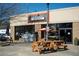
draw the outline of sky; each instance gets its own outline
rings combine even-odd
[[[47,6],[46,3],[18,3],[17,5],[16,3],[17,11],[16,9],[16,14],[28,13],[28,12],[32,13],[30,12],[35,12],[47,10]],[[49,9],[53,9],[51,10],[56,9],[65,8],[72,7],[79,6],[79,3],[50,3],[49,8]],[[9,7],[13,4],[11,3],[7,3],[5,4],[1,4],[6,6],[5,7],[5,8]]]
[[[21,13],[30,12],[35,12],[47,10],[47,6],[46,3],[31,3],[25,4],[21,3],[23,4],[19,4],[19,9],[18,7],[19,11],[17,12]],[[50,9],[58,9],[63,8],[72,7],[79,6],[79,3],[50,3],[49,8]]]

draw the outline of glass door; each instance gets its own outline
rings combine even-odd
[[[71,29],[67,29],[66,32],[66,41],[68,42],[72,42],[72,30]]]
[[[60,34],[59,35],[60,37],[59,38],[60,40],[64,40],[66,44],[67,43],[72,43],[72,29],[68,29],[64,28],[66,29],[61,29],[59,30]]]

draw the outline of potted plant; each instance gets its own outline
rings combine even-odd
[[[79,45],[79,39],[76,37],[74,40],[74,45]]]

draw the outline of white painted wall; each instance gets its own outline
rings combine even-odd
[[[72,7],[70,8],[66,8],[54,10],[50,10],[50,18],[49,22],[52,23],[60,23],[73,22],[79,22],[79,7]]]

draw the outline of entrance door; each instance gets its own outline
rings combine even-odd
[[[65,43],[72,43],[72,29],[60,29],[60,41],[61,39],[65,41]]]
[[[68,42],[72,42],[72,30],[71,29],[67,29],[66,32],[66,41]]]

